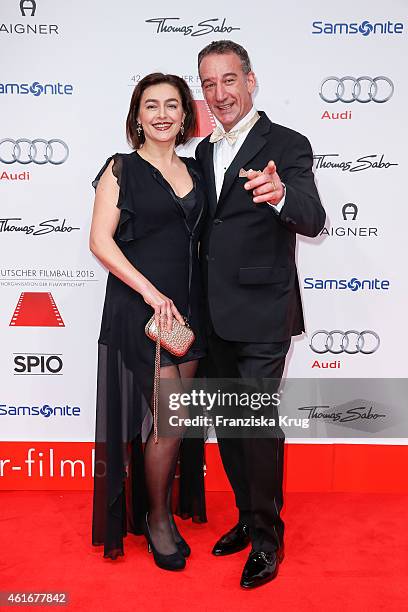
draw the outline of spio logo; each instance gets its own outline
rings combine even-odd
[[[36,4],[35,0],[20,0],[20,7],[21,15],[24,16],[34,16],[36,11]]]
[[[29,353],[13,354],[14,370],[14,375],[62,375],[63,363],[61,354],[51,354]]]
[[[319,95],[324,102],[329,103],[343,102],[344,103],[351,103],[356,101],[362,103],[367,103],[371,102],[384,103],[392,98],[394,91],[394,84],[388,77],[382,76],[378,76],[374,78],[367,76],[363,76],[356,78],[349,76],[339,78],[335,76],[329,76],[322,81],[319,92]]]
[[[9,325],[13,327],[23,326],[38,327],[65,327],[64,323],[51,293],[39,292],[23,292],[20,297]]]
[[[73,87],[71,84],[53,83],[48,83],[42,84],[36,81],[31,84],[27,83],[0,83],[0,94],[7,95],[7,94],[26,95],[32,94],[36,97],[43,95],[72,95],[73,91]]]
[[[321,35],[319,34],[334,35],[361,35],[366,37],[372,34],[403,34],[404,24],[400,22],[393,23],[391,21],[371,23],[369,20],[365,20],[360,23],[356,22],[333,22],[314,21],[312,25],[312,34]]]
[[[356,204],[352,203],[346,203],[342,208],[342,212],[343,220],[347,221],[347,220],[351,219],[352,220],[356,220],[358,211],[358,208]]]
[[[312,277],[306,277],[304,280],[304,289],[333,290],[349,290],[353,292],[364,291],[387,291],[390,287],[390,281],[377,279],[378,278],[360,280],[354,277],[349,280],[345,279],[319,279]]]
[[[53,139],[47,140],[40,138],[31,140],[24,138],[14,140],[10,138],[0,139],[0,162],[7,164],[12,164],[17,162],[21,164],[28,164],[33,163],[37,165],[43,165],[49,163],[52,165],[58,165],[62,164],[68,159],[69,153],[69,149],[66,143],[59,139]]]

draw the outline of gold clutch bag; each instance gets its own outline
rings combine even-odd
[[[160,335],[160,339],[159,343],[161,347],[165,349],[172,354],[178,357],[184,356],[188,351],[195,339],[195,335],[186,321],[186,325],[180,324],[173,316],[172,323],[172,328],[170,332],[167,330],[167,326],[158,328],[156,324],[154,314],[145,326],[145,333],[151,340],[156,342],[159,335]]]
[[[165,328],[156,325],[155,316],[153,315],[146,324],[145,329],[145,333],[150,339],[156,343],[154,379],[153,398],[153,434],[154,442],[158,444],[158,418],[159,396],[160,374],[160,346],[175,356],[181,357],[185,355],[195,340],[195,336],[187,321],[185,325],[180,324],[173,316],[172,323],[172,328],[170,332]]]

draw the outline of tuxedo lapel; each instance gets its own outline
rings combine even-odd
[[[208,140],[203,147],[202,160],[202,166],[205,178],[207,195],[208,198],[209,208],[211,215],[214,216],[217,205],[217,198],[215,180],[213,157],[213,145]]]
[[[232,186],[234,181],[239,174],[239,170],[251,161],[259,152],[264,146],[266,142],[264,135],[270,130],[271,122],[261,110],[260,113],[260,118],[251,129],[242,145],[225,173],[223,184],[218,202],[218,207],[220,207]],[[255,170],[263,170],[263,168],[252,168]]]

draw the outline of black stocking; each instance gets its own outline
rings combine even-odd
[[[191,384],[189,381],[195,377],[198,365],[198,361],[196,360],[180,364],[178,365],[182,385],[185,392],[191,391]],[[177,465],[177,460],[175,461],[173,472],[171,475],[167,498],[167,508],[172,531],[175,542],[180,542],[181,537],[173,518],[172,501],[172,491]]]
[[[151,537],[154,545],[158,552],[167,555],[177,552],[168,507],[171,491],[172,482],[174,477],[181,438],[183,433],[183,428],[179,428],[176,432],[174,430],[171,437],[159,437],[157,445],[155,444],[151,433],[145,445],[145,472],[149,503],[148,523]],[[160,369],[160,378],[170,380],[171,392],[183,393],[184,389],[182,384],[180,370],[188,370],[193,373],[193,368],[181,368],[189,364],[182,364],[178,366],[168,366]],[[159,418],[166,419],[169,405],[169,386],[161,386],[159,400]],[[182,414],[179,409],[178,416],[187,416]]]

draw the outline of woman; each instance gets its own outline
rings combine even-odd
[[[182,569],[191,550],[178,531],[172,515],[172,485],[180,455],[180,475],[178,491],[174,491],[178,515],[199,522],[206,522],[203,480],[203,443],[198,440],[184,440],[181,445],[182,429],[155,442],[151,434],[142,448],[142,426],[146,416],[150,417],[154,374],[155,344],[144,333],[145,324],[153,314],[163,327],[171,328],[173,316],[182,324],[186,315],[197,338],[185,357],[177,358],[161,348],[160,379],[171,379],[172,390],[183,391],[188,380],[194,377],[200,359],[205,353],[203,315],[197,252],[206,204],[202,181],[194,159],[177,157],[174,148],[193,136],[196,125],[195,106],[187,83],[177,76],[154,73],[142,79],[133,92],[126,124],[128,140],[134,150],[131,154],[116,154],[109,158],[95,179],[96,193],[90,239],[90,249],[109,271],[98,349],[98,372],[95,469],[92,541],[94,545],[104,544],[104,557],[115,558],[123,553],[123,537],[128,531],[139,534],[144,532],[157,565],[165,569]],[[165,421],[168,397],[163,389],[159,398],[159,419]]]

